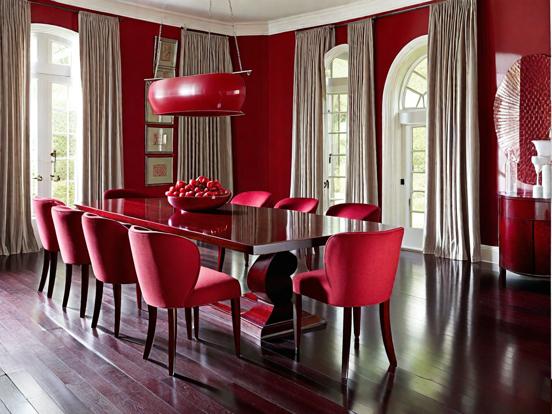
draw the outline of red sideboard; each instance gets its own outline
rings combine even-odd
[[[533,198],[527,194],[521,194],[514,196],[499,193],[499,233],[500,267],[501,276],[508,270],[517,273],[536,276],[550,276],[551,270],[551,199]]]

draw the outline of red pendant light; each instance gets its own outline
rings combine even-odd
[[[245,79],[238,73],[211,73],[163,79],[153,82],[149,87],[148,99],[155,114],[162,115],[189,116],[230,116],[243,115],[242,108],[246,95]]]
[[[148,99],[154,113],[158,115],[209,117],[243,115],[242,108],[246,95],[246,89],[243,75],[249,75],[252,71],[242,69],[240,52],[234,25],[233,26],[233,35],[236,47],[240,71],[232,73],[209,73],[163,79],[152,82],[149,88]],[[233,20],[232,0],[228,0],[231,16]],[[210,1],[209,10],[210,15],[212,2]]]

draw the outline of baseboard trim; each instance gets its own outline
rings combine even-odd
[[[499,247],[497,246],[483,245],[482,243],[481,248],[481,262],[483,262],[495,264],[499,264]]]

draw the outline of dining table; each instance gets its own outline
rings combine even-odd
[[[258,256],[244,273],[242,304],[242,331],[258,343],[293,332],[292,277],[297,271],[308,271],[304,252],[311,252],[315,248],[323,246],[332,235],[345,232],[375,232],[393,228],[385,224],[280,209],[227,204],[215,210],[197,212],[183,211],[173,208],[168,202],[166,197],[152,198],[121,198],[80,203],[75,206],[80,210],[129,224],[185,237],[204,244]],[[304,311],[302,316],[303,330],[309,330],[325,327],[325,321],[319,317]],[[212,310],[219,320],[230,322],[230,308],[223,303],[213,304]]]

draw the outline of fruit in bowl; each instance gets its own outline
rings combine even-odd
[[[213,209],[217,208],[227,203],[231,197],[231,192],[223,187],[217,179],[210,179],[204,176],[200,176],[195,179],[192,179],[187,183],[179,179],[165,194],[167,196],[169,204],[178,209],[186,211],[197,211]]]

